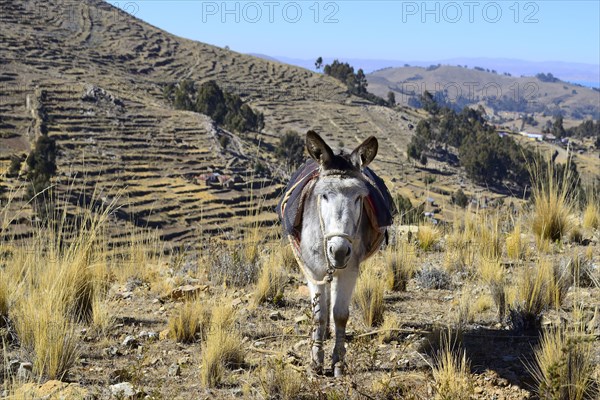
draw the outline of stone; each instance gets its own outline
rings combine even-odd
[[[143,397],[143,393],[134,387],[131,383],[127,382],[122,382],[117,384],[111,385],[109,388],[112,395],[117,398],[124,399],[139,399]]]
[[[138,342],[137,342],[136,338],[128,334],[122,343],[123,346],[126,347],[130,348],[137,347]]]
[[[181,369],[179,364],[173,364],[169,367],[168,371],[168,375],[172,377],[177,377],[181,375]]]
[[[208,285],[184,285],[176,288],[172,290],[170,294],[166,296],[172,300],[179,300],[185,298],[189,299],[194,297],[198,295],[199,293],[208,289]]]
[[[274,311],[276,312],[271,312],[269,315],[269,319],[273,320],[274,321],[282,321],[287,319],[278,311]]]

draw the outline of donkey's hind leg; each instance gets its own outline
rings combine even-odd
[[[332,367],[334,371],[334,376],[339,377],[343,375],[344,371],[344,360],[346,351],[345,347],[346,331],[346,327],[349,316],[349,306],[358,274],[358,269],[351,269],[349,268],[334,279],[332,283],[333,318],[335,323],[335,344],[332,357]]]
[[[329,317],[329,285],[316,285],[309,283],[311,298],[313,318],[312,344],[311,355],[311,365],[314,371],[318,374],[322,374],[323,370],[324,356],[323,345]]]

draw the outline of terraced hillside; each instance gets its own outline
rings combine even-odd
[[[117,242],[133,229],[146,227],[159,228],[163,238],[178,243],[193,241],[201,234],[223,233],[250,222],[248,215],[259,215],[266,225],[275,222],[274,208],[285,170],[271,154],[280,134],[290,128],[302,132],[309,128],[317,130],[341,145],[352,147],[371,134],[377,135],[383,143],[377,166],[388,179],[406,172],[404,152],[412,124],[420,117],[412,112],[398,112],[372,105],[347,94],[345,88],[334,79],[299,68],[268,61],[170,35],[102,1],[30,1],[18,2],[2,0],[0,4],[1,37],[0,60],[0,161],[5,171],[12,155],[27,154],[37,136],[46,130],[59,144],[58,175],[54,178],[59,195],[72,208],[86,206],[94,189],[98,200],[108,202],[117,197],[113,238]],[[162,94],[163,85],[186,78],[199,82],[215,79],[224,89],[237,93],[254,108],[265,114],[265,130],[241,136],[224,130],[206,116],[172,109]],[[17,192],[17,198],[11,202],[12,235],[28,236],[33,215],[25,203],[24,180],[3,176],[2,186]],[[207,184],[195,178],[212,174],[231,177],[233,185]],[[254,167],[259,159],[270,171],[258,176],[254,174]],[[229,135],[231,144],[224,150],[218,140],[221,135]]]
[[[446,92],[449,101],[471,106],[484,105],[495,114],[503,112],[525,112],[551,115],[559,111],[568,118],[577,120],[587,118],[599,119],[600,111],[600,91],[556,79],[541,80],[537,77],[529,76],[515,77],[482,69],[464,68],[460,66],[441,65],[426,68],[410,66],[394,68],[386,68],[368,74],[369,90],[377,95],[385,97],[389,91],[394,91],[398,104],[407,104],[410,97],[418,96],[426,90],[430,92]]]

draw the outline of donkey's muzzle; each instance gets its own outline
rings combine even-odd
[[[332,237],[327,243],[327,255],[333,267],[337,269],[344,269],[347,265],[352,253],[352,247],[350,242],[344,238],[340,237]]]

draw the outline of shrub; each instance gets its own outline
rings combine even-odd
[[[465,193],[461,190],[463,189],[459,189],[453,194],[452,198],[452,202],[456,205],[462,208],[464,208],[469,204],[469,200]]]
[[[304,151],[305,145],[304,139],[300,137],[300,135],[294,131],[288,130],[280,137],[279,144],[274,153],[283,161],[285,165],[293,169],[299,166],[305,159]]]
[[[427,267],[422,269],[417,273],[416,277],[418,284],[422,287],[426,289],[449,289],[451,286],[451,278],[449,274],[445,271],[441,269],[433,267]]]

